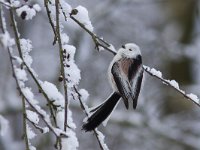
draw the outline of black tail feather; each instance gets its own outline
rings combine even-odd
[[[94,129],[99,125],[110,115],[121,96],[118,93],[114,92],[108,99],[108,100],[98,107],[94,113],[88,118],[87,123],[85,123],[82,127],[82,129],[86,131],[90,131]]]

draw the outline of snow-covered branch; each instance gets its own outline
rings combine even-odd
[[[23,54],[22,45],[24,44],[22,44],[22,40],[20,40],[19,35],[17,28],[17,25],[14,17],[13,10],[10,9],[10,16],[14,32],[15,38],[16,43],[20,58],[22,60],[22,64],[24,65],[35,82],[38,87],[38,88],[46,99],[47,100],[51,115],[53,119],[56,126],[57,126],[57,124],[55,116],[55,112],[54,107],[56,107],[51,101],[48,96],[43,89],[40,83],[40,81],[41,80],[37,79],[37,75],[33,69],[31,68],[30,59],[32,59],[28,56],[29,59],[26,62],[27,54],[25,57]],[[24,41],[23,43],[26,43],[27,46],[27,43],[23,40]],[[30,45],[29,47],[31,47]],[[31,61],[32,63],[32,60]]]
[[[60,144],[61,138],[66,137],[67,137],[67,133],[57,127],[56,113],[57,109],[60,105],[57,105],[59,99],[55,96],[52,97],[45,88],[45,81],[44,83],[38,79],[37,80],[37,75],[33,69],[31,68],[32,60],[31,55],[30,57],[29,53],[32,49],[32,46],[30,40],[22,39],[20,39],[19,34],[17,29],[17,25],[14,16],[13,12],[10,8],[10,15],[15,37],[15,43],[10,41],[14,41],[10,37],[9,33],[7,32],[6,27],[5,20],[1,12],[1,16],[0,21],[3,33],[3,35],[7,34],[6,39],[5,37],[3,38],[7,40],[6,41],[4,40],[3,46],[8,49],[9,56],[13,73],[13,77],[15,78],[17,85],[19,91],[22,97],[23,108],[23,112],[24,116],[23,119],[26,148],[26,149],[30,149],[34,146],[31,145],[29,140],[33,138],[35,135],[31,129],[28,125],[26,120],[28,120],[38,129],[44,133],[48,132],[50,130],[57,138],[58,143],[61,148]],[[26,87],[24,82],[27,80],[26,70],[27,70],[35,82],[38,87],[38,88],[47,100],[51,115],[52,116],[54,121],[55,127],[52,125],[50,117],[38,104],[38,101],[34,99],[34,95],[31,90],[30,88]],[[35,122],[33,118],[37,118],[39,117],[45,123],[47,127],[42,128],[38,126],[38,121],[40,120],[36,121]],[[15,57],[12,53],[13,51],[12,46],[16,43],[20,57],[16,56]],[[27,112],[31,112],[27,110],[27,106],[29,106],[35,111],[27,114]],[[19,66],[18,68],[15,64],[16,62]],[[25,104],[25,100],[26,102],[28,104]]]
[[[55,135],[56,137],[60,138],[62,136],[67,137],[66,133],[59,129],[54,127],[53,126],[50,121],[50,117],[48,116],[44,110],[42,110],[40,106],[35,104],[39,103],[34,98],[30,88],[24,87],[24,82],[23,84],[22,78],[20,74],[24,74],[25,72],[24,73],[23,69],[21,73],[15,71],[21,71],[14,65],[13,60],[14,56],[13,56],[10,48],[8,48],[8,51],[10,59],[12,69],[13,73],[13,75],[15,79],[18,89],[23,97],[24,97],[26,101],[32,108],[37,113],[47,126]]]
[[[76,92],[77,96],[78,99],[81,107],[85,113],[88,118],[90,116],[90,112],[88,107],[84,101],[85,101],[85,98],[86,100],[88,96],[89,96],[87,92],[84,91],[86,90],[81,90],[77,91],[79,90],[74,86],[74,91]],[[108,146],[105,144],[104,139],[105,137],[97,128],[93,130],[94,132],[100,147],[102,150],[109,150]]]
[[[85,27],[85,25],[83,24],[77,19],[73,16],[76,15],[78,12],[78,10],[74,9],[70,14],[70,18],[75,22],[84,30],[91,36],[95,44],[97,49],[99,50],[99,46],[103,47],[106,50],[110,52],[115,55],[116,53],[116,51],[114,47],[103,39],[104,38],[99,38],[99,36],[98,36],[94,33]],[[179,89],[178,83],[174,80],[168,80],[156,75],[151,72],[152,70],[147,66],[143,66],[144,70],[150,75],[155,77],[160,80],[165,84],[171,87],[175,90],[180,93],[186,98],[191,101],[195,104],[200,107],[199,100],[199,99],[196,95],[192,93],[190,94],[186,94],[186,92],[182,90]]]
[[[115,47],[114,49],[113,45],[110,44],[98,36],[89,29],[80,21],[78,21],[80,20],[76,18],[76,15],[80,13],[78,8],[75,9],[74,8],[70,14],[70,18],[75,22],[82,28],[91,36],[93,41],[95,44],[96,49],[99,51],[103,49],[105,49],[114,54],[116,54]]]
[[[162,77],[162,73],[159,71],[153,68],[151,68],[147,66],[144,65],[143,67],[146,72],[150,75],[158,79],[164,83],[164,84],[169,86],[173,88],[176,91],[181,94],[187,99],[194,103],[195,104],[200,107],[200,101],[198,97],[194,94],[192,93],[188,94],[184,91],[179,88],[179,84],[174,80],[169,80],[165,79]]]
[[[20,1],[12,1],[12,3],[10,3],[4,0],[0,0],[0,4],[6,7],[7,8],[18,8],[20,3],[18,2]]]
[[[64,61],[63,48],[61,36],[60,29],[60,12],[59,5],[60,1],[59,0],[55,0],[56,17],[56,33],[55,37],[57,34],[57,39],[59,47],[60,61],[61,69],[60,73],[61,71],[61,75],[63,79],[64,94],[65,102],[65,116],[64,120],[65,118],[64,125],[64,131],[68,130],[67,129],[67,120],[68,114],[67,116],[68,112],[68,98],[67,85],[65,72]]]
[[[49,4],[49,0],[44,0],[44,3],[47,14],[48,19],[52,29],[54,33],[54,36],[53,45],[56,43],[57,39],[57,34],[54,23],[51,16],[51,12],[48,5]]]

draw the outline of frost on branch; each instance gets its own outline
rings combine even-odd
[[[109,150],[109,149],[105,143],[104,141],[105,137],[101,132],[96,129],[95,130],[96,132],[101,144],[102,144],[103,150]]]
[[[6,48],[10,46],[13,46],[15,43],[14,39],[12,39],[7,31],[3,34],[0,34],[0,41],[4,48]]]
[[[84,89],[80,89],[79,92],[81,96],[81,100],[84,102],[86,102],[89,96],[89,95],[88,91]]]
[[[41,11],[41,9],[39,5],[37,4],[32,5],[34,6],[26,5],[25,5],[17,9],[16,10],[17,15],[23,19],[26,20],[30,20],[35,16],[37,12]]]
[[[71,14],[72,9],[71,5],[70,5],[66,2],[63,0],[61,0],[60,3],[61,4],[63,13],[65,13],[66,17],[69,17],[70,12]]]
[[[39,122],[39,117],[37,113],[30,110],[26,110],[26,114],[28,119],[35,124],[38,124]]]
[[[68,121],[67,121],[69,128],[67,128],[67,130],[68,138],[63,138],[62,141],[62,150],[68,149],[71,150],[76,150],[78,148],[79,144],[78,140],[74,131],[76,127],[75,123],[74,123],[72,118],[72,114],[71,110],[68,109],[68,118],[67,116]],[[61,111],[57,113],[58,126],[61,128],[64,128],[64,118],[63,120],[65,113],[64,115],[64,111]]]
[[[66,70],[65,68],[66,79],[68,83],[68,87],[71,88],[75,85],[78,85],[80,81],[81,77],[80,75],[80,71],[74,61],[74,57],[75,51],[76,50],[74,46],[68,45],[64,45],[63,47],[64,51],[63,52],[65,56],[64,63]]]
[[[40,83],[40,84],[45,93],[47,94],[49,98],[53,103],[54,105],[59,106],[63,108],[64,108],[64,102],[63,95],[60,93],[55,85],[47,81],[42,82],[41,80]]]
[[[186,95],[188,96],[188,97],[194,101],[199,104],[200,102],[199,98],[194,94],[192,93]]]
[[[26,124],[27,132],[27,136],[29,140],[34,138],[36,135],[34,131],[30,128],[28,124]]]
[[[18,0],[11,0],[10,3],[12,7],[19,7],[20,5],[20,1]]]
[[[179,88],[179,84],[174,80],[169,80],[165,79],[162,77],[162,73],[161,72],[156,70],[156,69],[148,67],[148,66],[143,65],[143,67],[147,73],[148,73],[153,76],[157,77],[159,79],[165,84],[172,87],[177,91],[180,93],[189,100],[190,100],[197,105],[200,106],[200,101],[198,97],[196,96],[198,95],[192,94],[194,93],[186,94],[187,93]]]
[[[88,30],[93,31],[93,27],[90,20],[87,9],[86,8],[82,6],[79,6],[74,9],[78,11],[77,12],[74,16],[77,20],[85,26]]]
[[[28,39],[20,39],[20,45],[22,52],[23,58],[26,64],[30,67],[33,61],[31,56],[28,54],[32,51],[32,47],[33,48],[30,40]]]

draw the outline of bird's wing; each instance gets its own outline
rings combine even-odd
[[[137,57],[133,59],[131,63],[129,64],[128,73],[128,78],[130,82],[132,89],[134,97],[133,100],[133,108],[135,109],[137,105],[137,102],[141,87],[142,80],[143,78],[143,71],[144,71],[142,67],[142,59],[141,55],[138,55]]]
[[[128,110],[129,105],[128,104],[129,99],[130,100],[133,100],[134,98],[130,83],[127,76],[123,71],[121,67],[120,61],[114,63],[111,69],[111,72],[112,74],[117,87],[118,91],[123,99],[125,105]]]
[[[143,70],[139,71],[138,75],[136,75],[136,79],[137,78],[135,82],[135,87],[133,87],[134,98],[133,101],[133,108],[135,109],[137,105],[137,102],[141,87],[141,85],[143,77],[143,73],[144,71],[142,67],[141,69]]]

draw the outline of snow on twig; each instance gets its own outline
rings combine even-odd
[[[64,94],[65,102],[65,110],[64,114],[65,112],[64,119],[64,131],[67,132],[67,130],[68,122],[67,124],[68,118],[68,103],[69,105],[68,96],[67,84],[65,70],[64,61],[63,48],[61,35],[60,26],[60,13],[59,4],[59,0],[55,0],[56,17],[56,34],[59,47],[60,61],[61,70],[60,71],[61,76],[63,79]]]
[[[195,104],[200,107],[199,101],[200,101],[198,97],[194,94],[193,93],[189,94],[186,94],[185,91],[179,89],[179,87],[178,83],[174,80],[167,80],[163,78],[162,77],[162,73],[160,71],[156,71],[153,67],[152,70],[147,66],[143,66],[144,70],[150,75],[155,77],[160,80],[167,85],[172,87],[175,90],[180,93],[186,98],[191,101]],[[101,46],[106,50],[110,52],[115,55],[117,53],[114,47],[110,44],[103,40],[103,38],[100,38],[95,34],[89,30],[78,20],[74,17],[72,16],[75,14],[71,13],[70,18],[89,34],[92,38],[95,44],[98,46],[100,45]],[[104,43],[106,44],[104,45],[102,45],[99,41],[99,40]]]
[[[31,56],[29,54],[32,48],[32,46],[29,40],[21,39],[20,39],[17,27],[17,24],[14,17],[13,10],[9,10],[10,12],[10,16],[12,24],[13,29],[14,31],[15,39],[17,47],[19,54],[21,60],[23,65],[24,65],[31,76],[38,87],[38,88],[41,92],[45,98],[47,100],[51,115],[56,126],[57,126],[57,124],[55,116],[55,112],[54,107],[55,107],[51,102],[51,101],[48,96],[42,88],[41,83],[40,85],[41,81],[37,78],[37,75],[33,69],[31,68],[32,60]]]
[[[77,91],[79,90],[74,86],[74,90],[77,94],[77,97],[80,103],[81,108],[82,108],[88,118],[90,116],[90,112],[88,107],[84,101],[86,100],[89,95],[85,90],[81,90]],[[109,150],[109,149],[105,142],[104,141],[105,136],[97,129],[97,128],[93,130],[94,132],[100,147],[102,150]]]
[[[176,91],[181,94],[186,98],[191,101],[195,104],[200,107],[200,101],[198,97],[194,94],[193,93],[187,94],[185,94],[187,93],[179,88],[179,84],[174,80],[169,80],[165,79],[162,77],[162,73],[161,72],[156,70],[156,69],[148,67],[148,66],[143,65],[144,70],[150,75],[154,77],[155,77],[160,80],[165,84],[171,87]]]

